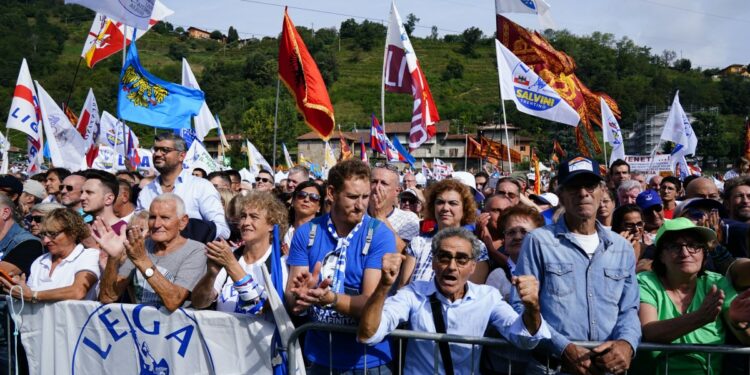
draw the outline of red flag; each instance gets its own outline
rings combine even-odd
[[[409,148],[414,149],[433,137],[437,132],[434,124],[440,120],[427,80],[414,52],[413,48],[394,3],[392,4],[389,26],[386,38],[386,53],[383,68],[384,87],[386,91],[397,93],[411,93],[414,99],[411,126],[409,138]]]
[[[553,152],[559,156],[560,157],[565,158],[567,155],[566,151],[564,150],[558,141],[558,140],[555,139],[553,145]]]
[[[580,155],[585,156],[583,157],[591,158],[591,155],[585,141],[583,134],[581,130],[581,127],[576,127],[575,130],[576,141],[577,145]]]
[[[306,47],[301,37],[297,32],[285,9],[279,48],[279,55],[278,72],[281,79],[295,98],[298,109],[305,119],[305,123],[321,136],[324,140],[328,139],[334,130],[335,122],[334,113],[324,81],[316,64]]]
[[[481,144],[474,139],[475,138],[469,137],[467,135],[467,156],[473,158],[482,158],[482,148]]]
[[[346,160],[352,157],[353,153],[349,145],[341,131],[339,130],[340,151],[339,160],[337,161],[341,161]]]

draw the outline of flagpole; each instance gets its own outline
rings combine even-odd
[[[65,108],[69,107],[69,102],[71,98],[74,87],[81,63],[83,59],[83,57],[81,57],[78,62],[71,85],[70,89],[69,90],[69,94],[67,99],[65,103]]]
[[[507,123],[506,112],[503,98],[502,97],[502,89],[501,92],[501,104],[503,113],[504,129],[505,136],[506,140],[506,147],[509,165],[509,170],[512,175],[513,172],[512,163],[510,149],[510,145],[508,133],[508,127]]]
[[[276,98],[275,105],[274,124],[273,143],[273,155],[272,159],[273,167],[274,174],[276,170],[276,151],[278,120],[278,108],[279,104],[280,82],[280,78],[277,76]]]
[[[468,147],[468,134],[465,134],[465,140],[464,159],[464,171],[467,171],[467,165]]]

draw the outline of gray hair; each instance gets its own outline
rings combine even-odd
[[[431,245],[431,251],[434,256],[439,249],[442,241],[448,238],[452,238],[457,237],[466,240],[471,243],[472,257],[474,260],[478,259],[481,254],[481,243],[471,231],[461,227],[457,227],[453,228],[447,228],[440,231],[433,237]]]
[[[640,182],[636,180],[626,180],[621,182],[617,190],[618,194],[618,195],[637,188],[640,191],[642,191],[642,186]]]
[[[293,167],[288,170],[288,175],[290,175],[296,173],[300,173],[304,174],[305,178],[309,179],[309,176],[310,172],[308,168],[304,166],[298,165]]]
[[[16,206],[12,199],[5,195],[0,193],[0,206],[10,208],[12,215],[13,219],[16,223],[20,223],[22,219],[22,215],[20,211],[20,207]]]
[[[180,136],[173,132],[164,132],[159,134],[154,137],[154,142],[165,141],[173,141],[175,150],[183,152],[187,149],[185,140]]]
[[[33,206],[29,212],[33,212],[34,211],[39,212],[45,215],[55,209],[61,208],[65,208],[65,206],[58,203],[51,202],[48,202],[44,203],[40,203]]]
[[[177,216],[180,217],[184,216],[186,214],[186,210],[184,202],[179,196],[173,193],[163,193],[152,200],[151,205],[157,202],[174,202]]]

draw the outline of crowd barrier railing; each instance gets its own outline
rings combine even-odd
[[[482,346],[508,347],[513,345],[508,341],[503,339],[484,337],[466,336],[397,329],[387,336],[398,340],[401,352],[403,339],[411,339],[430,340],[438,342],[446,342],[472,345],[472,360],[475,355],[480,355]],[[669,353],[700,352],[707,354],[707,362],[711,363],[711,356],[718,354],[728,354],[747,355],[750,360],[750,347],[723,345],[668,344],[658,344],[641,342],[637,350],[639,352],[660,351],[666,353],[664,374],[669,374],[668,361]],[[317,323],[307,323],[295,329],[291,335],[287,344],[290,354],[299,347],[299,339],[302,334],[308,331],[325,331],[329,333],[329,346],[332,341],[330,337],[331,333],[349,333],[356,334],[358,327],[345,326]],[[575,341],[574,344],[590,349],[596,348],[603,342],[584,341]],[[290,355],[288,365],[289,375],[293,375],[297,366],[294,356]],[[440,356],[437,345],[435,345],[434,360],[434,372],[436,375],[440,360]],[[403,374],[401,363],[394,363],[394,374]],[[479,374],[479,369],[473,368],[473,360],[471,374]],[[512,372],[512,366],[509,361],[508,373]],[[331,358],[328,363],[333,363]],[[328,353],[332,353],[331,347]],[[710,368],[708,373],[712,373]]]

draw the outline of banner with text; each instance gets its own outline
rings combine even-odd
[[[272,374],[271,347],[274,324],[263,319],[211,311],[199,311],[180,309],[171,314],[147,305],[117,304],[104,305],[89,301],[67,301],[51,304],[27,304],[21,313],[20,328],[22,340],[28,358],[30,374],[93,374],[97,373],[150,374]]]
[[[671,172],[671,156],[667,153],[662,155],[654,155],[653,157],[649,155],[625,155],[625,160],[630,166],[630,170],[653,174],[657,174],[661,172]]]

